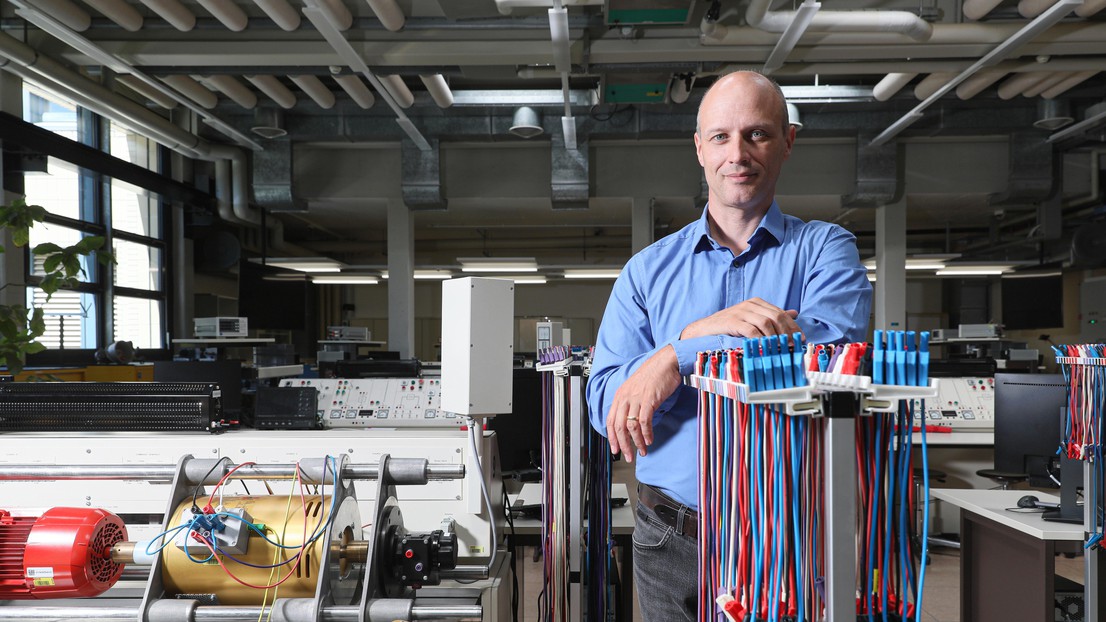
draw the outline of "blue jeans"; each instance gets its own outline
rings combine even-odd
[[[634,576],[643,622],[657,622],[696,621],[698,604],[697,545],[695,540],[675,531],[658,518],[654,511],[639,504],[636,511],[635,530],[633,534]]]

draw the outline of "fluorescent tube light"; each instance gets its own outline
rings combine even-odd
[[[413,279],[418,280],[447,280],[453,278],[454,272],[450,270],[438,269],[414,269]],[[381,278],[386,279],[390,278],[387,270],[386,270],[381,272]]]
[[[375,276],[347,274],[345,275],[340,274],[336,275],[323,275],[311,277],[312,282],[323,284],[358,284],[373,285],[379,283],[379,278]]]
[[[501,277],[504,278],[508,278],[516,284],[547,284],[547,279],[543,276],[537,275],[535,276],[521,276]]]
[[[457,258],[462,267],[462,272],[538,272],[538,266],[535,258]]]
[[[294,257],[292,258],[270,258],[262,262],[261,258],[254,258],[249,261],[256,263],[263,263],[270,266],[281,268],[313,273],[332,272],[340,272],[343,267],[342,263],[332,259],[320,257]]]
[[[980,267],[947,267],[936,272],[936,276],[972,276],[999,275],[1010,269],[996,266],[989,267],[984,266]]]

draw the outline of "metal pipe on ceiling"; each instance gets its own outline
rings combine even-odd
[[[902,34],[918,41],[927,41],[933,35],[933,26],[915,14],[904,11],[819,11],[811,20],[807,29],[810,33],[831,31],[838,32],[865,32]],[[783,33],[797,16],[797,11],[770,11],[771,0],[751,0],[745,12],[746,23],[754,29],[775,33]],[[703,42],[727,40],[732,28],[704,19],[700,27]]]
[[[329,109],[335,105],[336,101],[334,94],[314,75],[306,74],[308,75],[292,75],[288,76],[292,81],[318,105],[322,108]]]
[[[1106,6],[1106,0],[1084,0],[1083,4],[1075,9],[1074,13],[1080,17],[1089,17],[1103,10]]]
[[[1020,0],[1017,6],[1019,14],[1027,18],[1031,19],[1036,17],[1055,4],[1059,0]]]
[[[190,76],[182,74],[175,74],[161,77],[161,80],[199,105],[206,109],[214,109],[218,104],[218,97],[209,89],[198,82]]]
[[[913,92],[915,97],[920,100],[925,100],[947,84],[959,74],[951,72],[934,72],[922,79],[915,87]]]
[[[253,109],[258,103],[257,96],[247,87],[236,78],[228,74],[217,74],[206,77],[206,81],[240,106],[247,109]]]
[[[122,74],[116,76],[115,80],[120,83],[133,90],[144,97],[165,109],[172,110],[178,106],[178,102],[162,93],[152,88],[144,82],[130,75]]]
[[[1063,81],[1048,89],[1047,89],[1040,94],[1045,99],[1054,99],[1068,90],[1089,79],[1100,72],[1098,69],[1082,71],[1073,73]]]
[[[375,104],[375,98],[366,84],[356,75],[350,74],[334,75],[334,79],[339,85],[351,98],[357,105],[364,109],[369,109]]]
[[[964,0],[962,8],[963,15],[969,19],[974,20],[978,20],[984,17],[1000,4],[1002,3],[1002,0]]]
[[[130,5],[122,0],[84,0],[84,2],[126,30],[132,32],[136,32],[142,28],[144,20],[141,14]]]
[[[988,69],[977,73],[962,82],[955,90],[957,97],[962,100],[966,100],[970,99],[1003,78],[1008,74],[1008,70],[1002,69]]]
[[[272,100],[283,108],[290,109],[295,106],[297,98],[294,93],[280,82],[276,77],[269,75],[248,75],[244,78],[256,87]]]
[[[198,4],[208,11],[213,16],[231,31],[239,32],[245,29],[248,24],[248,17],[242,9],[229,0],[196,0]]]
[[[1052,72],[1043,79],[1022,91],[1022,96],[1029,98],[1035,97],[1058,84],[1071,76],[1071,72],[1057,71]]]
[[[420,79],[426,87],[428,92],[438,107],[444,109],[452,106],[454,100],[453,95],[444,77],[440,74],[420,75]]]
[[[505,15],[510,15],[515,8],[542,8],[547,9],[556,7],[554,0],[494,0],[500,14]],[[561,0],[560,5],[564,7],[583,6],[600,6],[604,5],[604,0]]]
[[[887,101],[896,94],[919,74],[915,73],[899,73],[889,73],[873,87],[873,97],[878,101]]]
[[[180,31],[187,32],[195,28],[196,24],[196,16],[186,7],[177,0],[139,0],[146,6],[167,22]]]
[[[42,12],[47,13],[74,31],[83,32],[91,27],[91,15],[69,0],[36,0],[37,8]]]
[[[398,106],[405,109],[410,108],[414,103],[414,95],[406,85],[401,77],[397,75],[388,75],[379,77],[382,84],[391,96]]]
[[[1042,72],[1035,73],[1024,73],[1015,75],[1009,78],[999,85],[998,90],[999,97],[1004,100],[1009,100],[1019,95],[1032,86],[1047,78],[1049,74]]]
[[[319,4],[319,8],[329,14],[331,20],[340,31],[345,31],[351,28],[354,22],[353,15],[341,0],[321,0]]]
[[[916,57],[916,50],[938,49],[944,46],[998,44],[1007,40],[1026,24],[1015,22],[983,22],[979,23],[932,24],[933,34],[928,40],[916,42],[906,42],[900,34],[877,32],[814,32],[808,31],[799,47],[861,45],[871,46],[881,54],[902,51],[881,46],[896,45]],[[1069,22],[1057,24],[1034,39],[1034,44],[1063,43],[1067,44],[1100,43],[1106,39],[1106,23],[1094,22]],[[746,27],[721,28],[718,36],[700,36],[700,44],[707,46],[770,46],[775,44],[775,39],[762,31]],[[602,58],[595,58],[597,45],[592,45],[592,57],[597,62],[608,62]],[[616,39],[618,35],[607,35],[596,40],[596,44],[606,38]]]
[[[253,0],[254,3],[275,23],[282,29],[289,32],[298,29],[301,24],[301,19],[299,14],[289,3],[284,0]]]
[[[395,32],[400,30],[404,27],[405,21],[405,16],[402,10],[394,0],[367,0],[367,2],[383,26],[390,31]]]

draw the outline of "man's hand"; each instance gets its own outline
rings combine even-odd
[[[658,406],[679,387],[681,380],[676,352],[671,346],[666,346],[644,362],[616,391],[612,405],[607,417],[607,435],[613,455],[622,452],[627,462],[632,464],[635,445],[641,456],[647,455],[646,447],[653,442],[653,416]]]
[[[681,340],[708,335],[726,335],[751,338],[784,334],[788,335],[801,331],[795,320],[798,314],[797,310],[783,310],[759,298],[751,298],[692,323],[687,326],[680,335]]]

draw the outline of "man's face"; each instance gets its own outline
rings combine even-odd
[[[702,103],[699,114],[699,130],[694,137],[699,162],[703,166],[709,189],[709,202],[713,206],[755,211],[767,210],[774,196],[776,183],[783,163],[789,156],[794,139],[794,129],[789,126],[784,131],[783,106],[774,90],[756,77],[735,75],[723,79],[727,81],[713,89]]]

